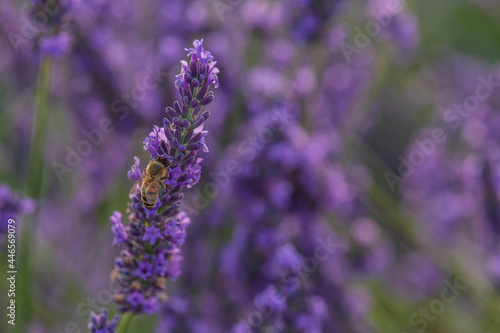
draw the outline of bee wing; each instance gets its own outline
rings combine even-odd
[[[132,198],[141,192],[142,180],[143,182],[144,174],[145,174],[144,171],[141,175],[141,176],[135,183],[132,187],[129,193],[129,198]]]
[[[150,193],[152,192],[157,194],[155,195],[146,195],[146,200],[147,198],[148,203],[152,205],[155,204],[158,197],[160,182],[162,177],[161,173],[158,173],[154,180],[150,183],[146,189],[146,193]]]

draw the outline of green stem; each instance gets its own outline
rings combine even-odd
[[[38,200],[41,196],[42,190],[43,170],[45,151],[45,145],[49,116],[49,99],[50,85],[51,59],[47,57],[42,59],[39,69],[35,100],[35,110],[28,168],[27,182],[25,185],[25,195]],[[33,298],[32,285],[34,272],[32,253],[31,249],[34,247],[35,237],[35,222],[39,206],[37,204],[37,209],[30,220],[25,219],[25,223],[31,221],[32,223],[26,223],[20,236],[18,260],[16,267],[20,273],[18,276],[19,289],[18,300],[18,317],[14,331],[17,332],[26,332],[25,327],[31,320]]]
[[[187,121],[191,121],[191,118],[193,114],[194,108],[190,108],[188,115]],[[194,88],[193,93],[193,97],[196,98],[198,92],[198,88]]]
[[[35,103],[35,112],[33,126],[33,134],[31,142],[28,174],[26,188],[26,195],[36,199],[40,198],[42,190],[43,171],[46,137],[49,118],[49,99],[50,83],[51,61],[50,57],[45,57],[40,65]]]
[[[117,329],[115,333],[126,333],[127,331],[127,329],[133,317],[133,316],[129,311],[121,316]]]
[[[188,121],[192,121],[191,120],[193,114],[194,108],[189,108],[189,112],[187,118]],[[183,133],[180,144],[184,144],[186,142],[184,142],[187,132],[187,130],[184,130]],[[194,88],[193,95],[195,97],[196,97],[198,90],[198,88]]]

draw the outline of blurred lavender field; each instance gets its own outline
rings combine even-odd
[[[194,87],[191,63],[180,69],[194,40],[200,40],[217,62],[219,86],[205,70],[206,86],[215,83],[214,100],[206,99],[210,117],[203,125],[202,144],[177,149],[199,152],[204,162],[178,178],[188,187],[183,193],[163,192],[158,202],[173,202],[168,213],[179,221],[169,231],[181,249],[169,258],[166,285],[167,301],[138,306],[126,332],[194,332],[463,333],[500,333],[500,3],[494,0],[424,1],[376,0],[191,0],[155,1],[5,0],[0,3],[0,309],[0,332],[29,333],[86,333],[90,313],[107,308],[111,314],[135,310],[130,300],[117,301],[118,270],[127,260],[116,246],[122,212],[124,225],[149,213],[128,195],[135,180],[126,178],[137,155],[142,165],[131,178],[137,179],[150,158],[161,154],[152,150],[153,125],[163,126],[165,116],[174,126],[189,128],[163,110],[177,101],[191,105],[178,95]],[[13,243],[15,247],[15,289],[13,295],[10,274]],[[12,298],[15,302],[15,326],[8,315]],[[161,135],[171,143],[166,124]],[[116,332],[124,333],[123,320]]]

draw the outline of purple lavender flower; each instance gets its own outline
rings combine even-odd
[[[134,179],[136,180],[140,178],[142,173],[139,167],[140,163],[140,159],[138,157],[134,157],[135,163],[136,164],[132,165],[131,170],[127,173],[127,177],[130,179]]]
[[[151,245],[154,245],[157,239],[164,239],[159,230],[153,226],[150,227],[146,226],[146,230],[141,240],[144,241],[149,241]]]
[[[58,35],[49,36],[41,38],[39,44],[40,51],[41,55],[50,55],[56,57],[60,57],[68,53],[71,45],[70,34],[63,32]]]
[[[122,219],[122,215],[119,211],[115,211],[111,217],[110,218],[110,219],[112,223],[112,231],[114,236],[113,245],[117,245],[123,243],[125,243],[127,239],[127,233],[125,232],[125,228],[121,220]]]
[[[278,275],[284,270],[294,272],[299,267],[303,260],[302,256],[297,252],[294,246],[290,244],[286,244],[278,249],[275,255],[271,264],[272,270],[274,274]]]
[[[136,308],[141,307],[144,301],[144,297],[142,293],[138,291],[133,291],[127,296],[127,300],[132,307]]]
[[[198,151],[203,148],[206,152],[205,138],[208,132],[202,130],[204,122],[210,117],[208,111],[202,112],[202,108],[213,100],[213,92],[209,91],[211,85],[218,86],[217,76],[218,70],[210,52],[203,50],[202,41],[195,40],[192,49],[185,49],[191,57],[189,64],[182,62],[182,72],[176,77],[176,86],[181,96],[181,102],[175,102],[173,107],[167,107],[163,127],[155,126],[144,142],[144,150],[149,151],[151,160],[167,161],[168,177],[162,181],[165,187],[160,193],[155,206],[150,209],[143,207],[140,193],[131,197],[127,212],[130,223],[125,228],[121,222],[121,213],[115,211],[111,218],[115,244],[125,247],[115,262],[115,268],[112,273],[112,279],[118,281],[120,286],[114,297],[120,312],[127,312],[153,314],[167,298],[165,291],[168,277],[174,280],[180,275],[180,262],[182,258],[180,248],[183,244],[186,236],[186,227],[191,223],[186,213],[181,210],[184,187],[192,187],[200,180],[202,158],[196,158]],[[139,158],[135,157],[135,163],[127,174],[129,178],[136,180],[141,176]]]
[[[7,233],[8,229],[8,222],[10,218],[17,222],[20,216],[24,214],[29,214],[34,210],[35,206],[35,201],[30,198],[23,198],[11,191],[11,189],[6,185],[0,184],[0,235]]]
[[[147,281],[148,277],[152,275],[153,269],[153,265],[148,261],[142,261],[138,260],[137,263],[137,269],[133,274],[138,277],[145,281]]]
[[[407,11],[401,10],[400,14],[395,14],[392,10],[392,3],[388,0],[370,0],[366,6],[367,15],[370,19],[374,19],[383,25],[382,36],[392,39],[398,47],[399,47],[403,50],[412,50],[418,43],[418,23],[415,17]]]
[[[42,22],[36,22],[36,29],[32,32],[35,40],[35,46],[40,56],[52,56],[58,58],[68,53],[71,47],[71,35],[67,32],[70,30],[68,26],[71,20],[71,15],[69,15],[71,4],[67,1],[59,1],[55,4],[45,0],[33,1],[30,7],[30,16],[27,20],[37,17],[46,17]]]
[[[118,323],[119,317],[116,315],[112,320],[108,320],[108,310],[103,308],[99,314],[95,314],[94,312],[90,311],[90,320],[88,325],[89,333],[114,333],[116,329]]]
[[[338,144],[331,144],[333,131],[308,133],[292,118],[282,119],[279,124],[274,123],[272,115],[263,115],[254,119],[239,131],[243,141],[254,136],[265,128],[273,128],[273,141],[262,145],[254,155],[241,154],[238,141],[227,149],[225,156],[221,161],[222,167],[236,159],[240,169],[217,199],[215,211],[206,211],[207,219],[222,230],[231,230],[231,238],[219,248],[213,248],[211,244],[200,247],[193,247],[186,270],[189,277],[182,281],[190,284],[185,289],[200,287],[198,298],[213,300],[214,308],[218,313],[212,316],[192,301],[190,315],[169,310],[165,314],[164,323],[174,321],[178,332],[196,332],[189,324],[196,321],[208,323],[211,332],[227,331],[231,326],[234,332],[249,332],[282,331],[300,332],[317,331],[340,332],[349,331],[352,326],[349,310],[344,309],[348,299],[344,294],[358,268],[352,264],[342,248],[337,246],[311,273],[305,273],[303,266],[310,265],[320,238],[334,239],[334,233],[319,216],[322,211],[344,216],[353,213],[360,214],[360,209],[356,209],[356,194],[364,179],[354,175],[362,169],[353,167],[352,174],[334,162],[338,151]],[[215,263],[206,263],[198,259],[200,249],[222,253]],[[257,324],[254,311],[260,312],[264,316],[262,324]],[[218,293],[228,295],[224,300],[217,300]],[[216,281],[204,282],[213,275],[217,276]],[[205,237],[202,230],[199,237]],[[187,318],[188,324],[181,324]],[[214,265],[217,272],[212,271]],[[199,240],[194,245],[204,241]]]
[[[143,305],[143,310],[146,314],[151,315],[157,312],[160,308],[160,306],[158,300],[155,298],[149,298],[149,299],[143,302],[142,307]]]
[[[325,302],[322,297],[313,294],[310,285],[305,281],[295,276],[296,283],[294,288],[290,289],[286,281],[290,278],[283,278],[283,273],[295,265],[297,260],[303,261],[302,257],[291,244],[285,244],[277,250],[276,255],[270,261],[279,266],[274,277],[276,284],[267,286],[265,290],[256,295],[253,302],[260,314],[261,320],[254,322],[249,315],[246,320],[241,320],[233,326],[232,333],[247,332],[258,332],[267,331],[280,332],[284,331],[311,332],[322,332],[323,328],[323,323],[327,316],[327,307]]]
[[[426,128],[420,130],[416,138],[408,147],[404,157],[409,164],[410,172],[399,174],[405,182],[397,183],[402,194],[403,206],[419,220],[415,233],[420,241],[446,253],[463,253],[461,260],[467,265],[479,267],[482,276],[497,280],[494,264],[498,257],[500,233],[499,205],[500,199],[500,171],[499,167],[500,155],[498,150],[500,117],[498,113],[500,102],[500,93],[496,89],[471,112],[464,101],[477,97],[478,85],[488,77],[498,83],[499,75],[496,68],[477,63],[464,57],[457,57],[430,68],[436,76],[436,87],[445,87],[454,93],[438,95],[437,107],[440,111],[433,122]],[[418,290],[419,296],[433,293],[440,285],[442,272],[415,255],[408,259],[408,264],[413,270],[403,266],[397,281],[407,281],[401,291],[412,296]],[[437,142],[432,140],[431,134],[437,128],[443,131],[444,140]],[[432,152],[423,154],[419,142],[432,142]],[[416,153],[422,153],[424,157],[420,163],[414,162]],[[439,281],[433,284],[429,281]],[[418,262],[419,266],[412,262]]]
[[[340,0],[331,1],[325,0],[309,0],[305,1],[301,0],[289,0],[285,2],[285,10],[289,15],[290,19],[289,23],[292,31],[292,35],[299,41],[306,42],[314,41],[320,38],[325,26],[338,10],[344,1]]]
[[[262,293],[258,294],[255,298],[255,304],[260,308],[268,307],[269,311],[281,313],[285,310],[287,306],[286,299],[283,295],[280,294],[274,285],[269,285]]]

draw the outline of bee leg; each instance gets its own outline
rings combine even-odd
[[[163,190],[166,191],[166,186],[163,182],[163,179],[161,179],[161,181],[159,183]]]

